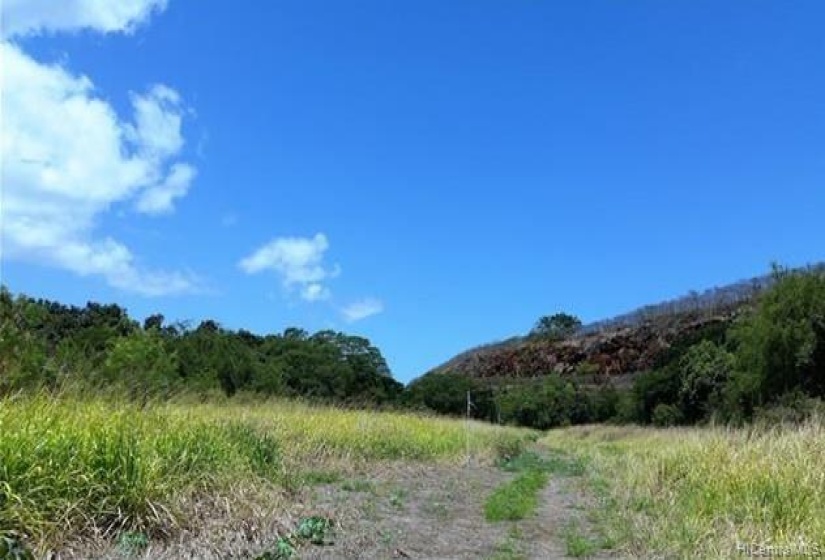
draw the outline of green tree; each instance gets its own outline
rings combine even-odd
[[[773,286],[762,294],[754,311],[743,318],[732,331],[732,339],[736,348],[736,374],[728,394],[728,406],[737,407],[747,415],[754,407],[771,402],[783,394],[799,389],[812,396],[825,397],[825,275],[820,271],[789,271],[775,267]]]
[[[498,398],[503,422],[544,429],[586,422],[590,419],[589,402],[585,394],[572,383],[564,380],[557,374],[550,374],[538,383],[530,383],[503,391]]]
[[[0,290],[0,395],[11,391],[40,386],[49,384],[49,380],[44,377],[44,368],[47,358],[45,343],[35,333],[29,326],[33,321],[38,321],[39,309],[24,297],[12,298],[10,293],[3,286]]]
[[[734,356],[723,348],[710,341],[704,341],[689,348],[679,361],[678,365],[681,376],[681,385],[679,391],[681,410],[687,422],[694,422],[705,418],[714,410],[722,408],[724,390],[734,367]]]
[[[465,415],[467,407],[467,392],[474,393],[476,386],[472,379],[463,375],[452,373],[429,373],[410,383],[405,392],[405,401],[409,406],[418,407],[425,407],[438,413],[452,415]]]
[[[145,331],[139,330],[128,335],[112,340],[103,368],[105,383],[113,386],[122,385],[133,399],[144,401],[152,396],[168,396],[178,385],[178,367],[176,354],[168,352],[163,340],[156,331]]]
[[[142,325],[131,319],[124,308],[90,302],[84,307],[67,306],[47,300],[36,300],[20,295],[16,297],[0,286],[0,393],[37,387],[75,386],[79,389],[112,387],[125,389],[136,398],[164,394],[179,386],[198,393],[222,391],[229,396],[245,389],[269,395],[295,395],[339,402],[367,404],[396,402],[404,387],[394,379],[380,351],[365,338],[332,331],[322,331],[311,336],[300,328],[288,328],[280,335],[260,336],[245,330],[227,330],[214,320],[204,319],[193,331],[186,322],[164,326],[164,316],[157,314],[147,317]]]
[[[677,363],[669,364],[662,368],[639,374],[634,381],[632,391],[636,407],[636,419],[642,423],[649,423],[653,421],[654,410],[658,405],[663,404],[678,406],[681,381]],[[628,413],[625,409],[623,413]]]
[[[530,334],[531,336],[547,338],[556,340],[565,338],[573,335],[581,328],[582,324],[581,320],[576,316],[565,313],[557,313],[551,316],[544,316],[539,319]]]
[[[158,331],[162,329],[164,320],[165,319],[163,315],[158,313],[149,316],[144,320],[143,327],[144,330],[150,330],[154,329]]]

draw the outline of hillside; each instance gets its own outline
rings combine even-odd
[[[701,312],[684,312],[645,321],[632,326],[612,327],[576,336],[566,340],[556,341],[526,337],[515,342],[485,347],[460,355],[429,373],[453,373],[492,380],[505,380],[515,378],[531,378],[553,373],[564,375],[578,374],[592,381],[611,379],[620,385],[636,373],[652,369],[674,346],[687,344],[702,335],[715,331],[723,332],[747,301],[714,310],[712,314]]]
[[[688,346],[699,339],[723,333],[737,315],[773,282],[773,275],[764,275],[700,292],[692,292],[685,296],[656,304],[644,306],[629,313],[583,326],[575,335],[562,340],[553,340],[532,336],[516,336],[504,341],[481,346],[461,353],[428,373],[450,373],[496,381],[539,377],[551,373],[565,375],[577,373],[593,381],[610,380],[622,386],[636,373],[650,370],[666,359],[671,349]],[[806,268],[820,271],[825,269],[825,262]]]

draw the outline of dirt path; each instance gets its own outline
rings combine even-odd
[[[277,539],[294,529],[299,519],[314,516],[334,520],[335,528],[331,545],[302,544],[293,558],[304,560],[378,560],[395,558],[461,560],[548,560],[570,557],[570,530],[588,532],[586,516],[581,507],[585,499],[572,480],[561,475],[551,474],[549,484],[542,490],[537,511],[529,518],[516,522],[489,523],[484,518],[484,502],[497,487],[516,476],[491,466],[455,466],[412,464],[396,464],[372,468],[369,472],[359,472],[334,483],[307,487],[287,498],[283,496],[264,511],[250,512],[242,519],[220,521],[221,516],[209,516],[208,530],[178,536],[173,542],[153,543],[140,554],[127,554],[114,548],[78,557],[117,558],[216,558],[277,559]]]
[[[568,557],[569,545],[581,556],[594,557],[597,550],[588,551],[586,545],[593,532],[583,507],[588,500],[571,478],[553,474],[540,496],[538,509],[533,516],[518,522],[490,523],[484,519],[484,502],[496,487],[516,476],[492,467],[408,466],[383,472],[378,476],[315,488],[315,505],[339,522],[338,540],[334,546],[309,548],[301,551],[301,559],[374,559],[397,558],[432,559],[549,560]]]
[[[605,551],[597,550],[596,532],[588,518],[585,505],[590,505],[592,498],[584,494],[577,486],[574,479],[552,475],[548,484],[542,491],[536,515],[522,522],[524,540],[527,559],[571,558],[568,547],[579,550],[578,555],[587,558],[607,558],[611,556]]]

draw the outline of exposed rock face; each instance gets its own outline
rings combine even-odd
[[[466,352],[437,368],[432,372],[452,372],[479,378],[532,378],[554,373],[565,375],[576,374],[602,380],[626,376],[653,368],[666,351],[681,341],[689,340],[699,332],[717,326],[721,329],[730,323],[742,306],[732,306],[712,313],[683,313],[643,321],[635,326],[628,326],[580,335],[561,341],[531,338],[521,339]]]

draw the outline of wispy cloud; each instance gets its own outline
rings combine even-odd
[[[5,0],[1,6],[4,25],[4,32],[7,37],[27,36],[52,32],[71,32],[88,29],[104,33],[120,32],[131,33],[140,25],[146,22],[154,12],[164,11],[168,0],[62,0],[58,2],[51,0]]]
[[[342,314],[346,322],[351,323],[356,322],[374,315],[379,314],[384,311],[384,307],[383,302],[375,298],[364,298],[364,299],[353,302],[342,309]]]

